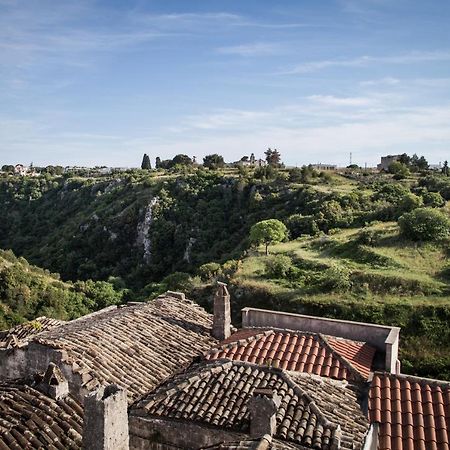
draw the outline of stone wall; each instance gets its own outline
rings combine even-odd
[[[185,449],[193,450],[211,446],[219,443],[240,440],[249,436],[238,433],[234,433],[219,429],[211,428],[190,422],[163,419],[130,415],[129,420],[130,450],[162,450]]]
[[[33,377],[36,372],[45,372],[51,362],[57,365],[63,373],[69,384],[69,392],[82,403],[87,392],[82,386],[82,380],[79,374],[74,373],[71,365],[65,362],[67,360],[67,356],[64,350],[56,349],[37,343],[32,342],[23,347],[4,350],[0,350],[0,377],[3,379],[12,379]]]

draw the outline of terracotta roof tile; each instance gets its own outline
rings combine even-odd
[[[380,423],[379,440],[380,438],[379,450],[449,450],[450,436],[450,408],[446,401],[450,396],[450,383],[420,378],[382,373],[375,373],[371,385],[369,396],[369,421]]]
[[[54,400],[44,395],[24,382],[17,381],[13,382],[0,382],[0,449],[42,449],[46,448],[59,449],[80,449],[82,441],[83,415],[82,407],[74,398],[69,395],[59,400]]]
[[[197,422],[231,431],[248,433],[250,419],[247,405],[255,387],[267,387],[276,391],[281,398],[281,404],[277,413],[277,430],[274,438],[309,448],[325,448],[332,443],[340,443],[341,448],[353,448],[353,442],[361,446],[368,426],[367,420],[361,412],[356,393],[348,387],[348,383],[320,378],[305,374],[289,374],[281,370],[237,361],[219,360],[194,364],[187,372],[173,377],[132,406],[131,415],[148,416]]]
[[[33,342],[59,349],[64,349],[66,355],[62,362],[72,365],[72,370],[83,376],[83,386],[92,391],[103,383],[116,384],[126,388],[130,401],[149,391],[166,378],[189,364],[194,357],[200,355],[218,342],[211,336],[212,318],[205,310],[190,300],[177,298],[167,295],[148,303],[140,303],[96,313],[67,323],[50,331],[42,333],[33,338]]]
[[[334,378],[357,381],[368,378],[375,352],[374,348],[365,343],[332,337],[323,336],[319,334],[293,331],[265,330],[250,328],[240,330],[221,343],[220,347],[209,352],[206,357],[211,360],[225,358],[238,361],[242,361],[281,368],[285,370],[303,372]]]
[[[59,326],[67,322],[59,320],[45,317],[44,315],[33,320],[16,326],[8,330],[0,332],[0,348],[11,348],[23,345],[27,340],[42,332],[50,330]]]

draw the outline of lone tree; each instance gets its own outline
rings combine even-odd
[[[146,170],[150,170],[151,168],[151,164],[149,156],[146,153],[145,155],[144,153],[143,158],[141,165],[141,169]]]
[[[265,153],[266,156],[266,160],[269,165],[277,167],[280,165],[281,161],[281,156],[277,149],[271,150],[273,149],[269,148],[268,149]]]
[[[269,219],[267,220],[261,221],[252,226],[250,233],[250,242],[256,245],[265,244],[265,254],[268,255],[268,245],[276,243],[283,241],[287,236],[287,227],[280,221],[276,219]]]
[[[203,158],[203,166],[212,169],[217,169],[223,167],[224,167],[224,159],[221,155],[215,154],[210,154],[212,155],[208,155]]]

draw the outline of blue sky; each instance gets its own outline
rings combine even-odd
[[[374,165],[384,153],[423,153],[433,164],[450,158],[450,2],[446,0],[415,1],[401,0],[164,0],[130,1],[0,0],[0,164],[22,162],[36,164],[139,166],[143,152],[166,159],[182,152],[200,159],[206,154],[219,152],[230,162],[252,152],[261,156],[267,147],[278,148],[285,162],[291,165],[320,162],[347,165],[351,151],[354,163]]]

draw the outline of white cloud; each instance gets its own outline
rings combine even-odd
[[[271,43],[260,42],[258,43],[244,44],[235,46],[221,47],[217,49],[218,53],[229,55],[236,55],[245,57],[254,56],[263,56],[268,55],[279,54],[284,50],[279,44]]]
[[[438,61],[450,61],[450,51],[430,51],[428,52],[413,52],[405,54],[389,56],[366,56],[368,55],[347,59],[333,59],[307,62],[297,65],[292,68],[280,73],[285,75],[294,74],[300,74],[318,71],[332,67],[362,67],[377,63],[399,65]]]
[[[387,85],[391,85],[389,86],[398,85],[401,81],[402,80],[392,77],[385,77],[378,79],[361,81],[360,84],[362,86],[368,86]]]
[[[327,106],[337,106],[362,107],[374,105],[379,102],[374,98],[366,97],[337,97],[329,95],[313,95],[308,97],[311,102]]]

